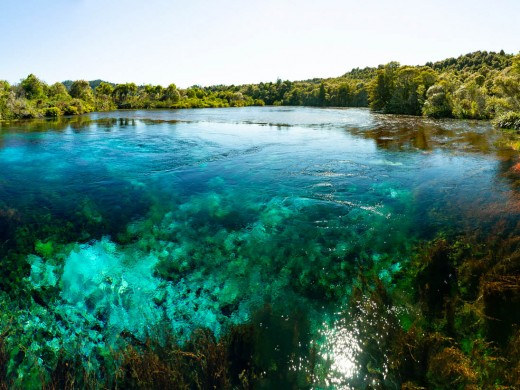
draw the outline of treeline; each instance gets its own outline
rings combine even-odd
[[[282,81],[234,86],[221,85],[206,87],[195,86],[185,89],[178,89],[173,83],[165,88],[159,85],[113,84],[97,80],[89,82],[83,80],[58,83],[49,86],[32,74],[13,87],[5,81],[0,81],[0,119],[12,119],[59,116],[118,109],[237,107],[256,105],[277,105],[331,107],[368,107],[379,112],[396,114],[421,115],[438,118],[485,119],[496,118],[496,123],[501,126],[520,128],[520,55],[480,51],[421,66],[402,66],[395,61],[375,68],[355,69],[337,78],[307,80],[303,81]]]
[[[165,88],[159,85],[150,85],[138,86],[134,83],[114,84],[101,82],[93,89],[88,81],[80,80],[67,83],[56,83],[49,86],[32,74],[17,85],[11,86],[7,81],[0,81],[0,120],[40,118],[45,117],[57,117],[63,115],[74,115],[97,111],[109,111],[117,109],[190,108],[223,107],[243,106],[256,104],[261,105],[261,101],[255,102],[252,98],[230,90],[225,90],[214,93],[196,86],[186,89],[178,89],[174,83]]]
[[[448,117],[467,119],[487,119],[503,115],[509,112],[520,112],[520,55],[514,56],[494,53],[479,52],[463,56],[456,60],[448,60],[422,67],[401,66],[397,63],[390,63],[377,69],[375,76],[368,85],[370,107],[375,110],[387,113],[422,115],[439,118]],[[468,64],[464,68],[461,64]]]

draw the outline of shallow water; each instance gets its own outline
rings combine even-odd
[[[520,211],[518,156],[488,122],[436,121],[410,117],[377,115],[363,109],[260,108],[159,111],[121,111],[94,114],[57,122],[29,122],[0,125],[0,238],[3,261],[11,265],[1,284],[10,291],[21,276],[25,288],[38,298],[24,311],[24,332],[37,356],[47,349],[79,349],[95,370],[100,348],[116,347],[122,331],[142,340],[165,327],[180,340],[187,340],[195,328],[208,327],[219,337],[232,325],[251,323],[264,331],[265,341],[255,352],[266,362],[266,387],[270,377],[293,384],[299,383],[299,375],[279,377],[279,371],[305,372],[312,346],[318,345],[327,370],[318,381],[324,386],[349,388],[371,380],[369,373],[376,371],[386,379],[384,359],[368,363],[360,339],[375,326],[372,312],[348,324],[350,294],[364,272],[375,273],[390,290],[402,269],[408,266],[415,244],[443,233],[460,234],[475,231],[497,231],[505,235],[515,230]],[[26,254],[26,269],[15,270],[13,252]]]

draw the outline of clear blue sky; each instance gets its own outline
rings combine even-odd
[[[394,60],[404,64],[417,65],[478,50],[516,52],[520,52],[520,0],[384,0],[264,0],[260,1],[206,0],[0,0],[0,78],[14,83],[32,73],[49,83],[71,79],[101,79],[114,82],[130,82],[168,85],[173,82],[179,86],[253,83],[280,79],[298,80],[316,77],[332,77],[341,75],[355,67],[375,66]]]

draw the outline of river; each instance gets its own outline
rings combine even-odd
[[[334,109],[271,107],[94,113],[68,120],[7,123],[0,124],[0,253],[5,271],[2,278],[4,304],[23,316],[17,321],[24,334],[9,340],[11,346],[26,344],[31,352],[17,359],[23,372],[35,358],[45,367],[47,357],[60,350],[80,355],[92,370],[100,370],[102,349],[121,347],[121,333],[141,342],[169,331],[182,344],[199,328],[209,328],[218,340],[236,326],[252,324],[262,341],[252,349],[264,389],[281,383],[288,387],[309,383],[310,364],[318,373],[312,379],[323,386],[353,388],[377,379],[391,388],[397,383],[385,358],[387,350],[379,350],[381,357],[367,358],[362,327],[371,333],[379,319],[371,312],[350,323],[353,291],[366,283],[369,274],[395,295],[419,244],[443,235],[486,234],[514,235],[520,211],[518,155],[507,138],[487,122],[440,120],[375,114],[365,109]],[[395,302],[389,310],[400,319],[410,307]],[[17,305],[18,296],[31,296],[33,300]],[[373,336],[379,345],[384,345],[385,334]]]

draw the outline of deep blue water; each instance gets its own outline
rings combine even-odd
[[[269,108],[271,107],[166,111],[122,111],[94,114],[60,122],[2,124],[0,128],[0,215],[3,219],[0,241],[4,242],[3,261],[14,261],[9,257],[23,244],[30,248],[23,284],[43,300],[26,309],[20,324],[33,351],[80,349],[86,360],[108,346],[117,346],[117,335],[125,331],[142,340],[164,326],[184,341],[197,327],[208,327],[219,337],[232,325],[254,322],[260,328],[268,321],[275,330],[266,331],[265,347],[274,360],[297,372],[296,356],[305,362],[312,342],[320,345],[322,356],[330,358],[330,372],[322,381],[331,386],[359,373],[359,356],[363,353],[351,328],[344,327],[338,314],[347,311],[350,293],[364,269],[376,274],[390,290],[409,262],[416,244],[444,233],[461,234],[473,231],[514,230],[520,212],[515,155],[488,122],[437,121],[408,117],[378,115],[362,109]],[[305,317],[304,333],[296,344],[285,345],[283,321]],[[23,240],[19,238],[21,225],[28,231]],[[49,333],[42,336],[42,322]],[[45,297],[52,288],[53,299]],[[265,319],[266,304],[271,314]]]

